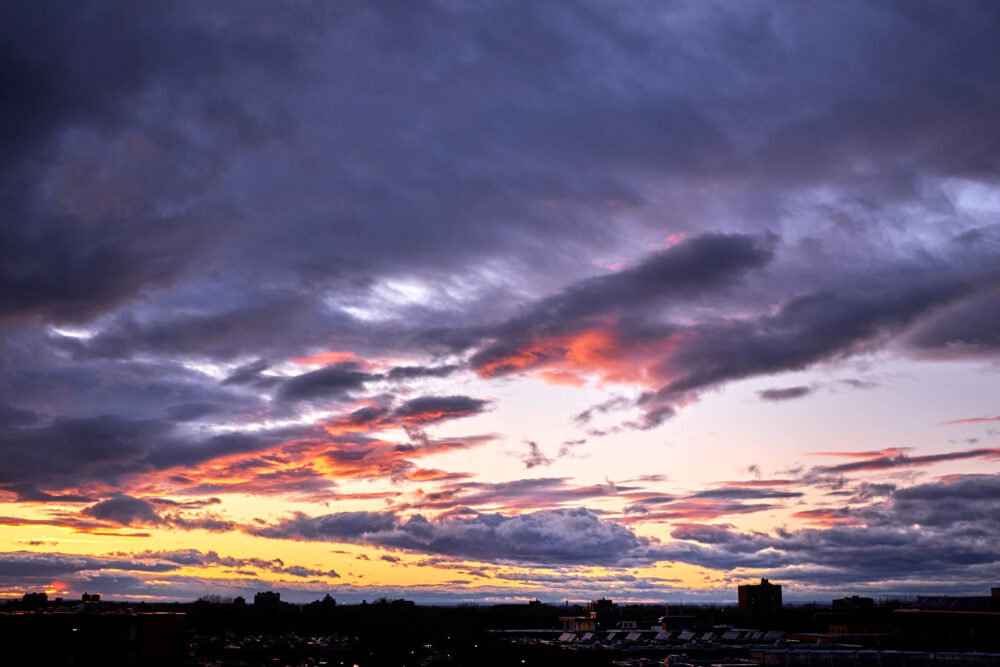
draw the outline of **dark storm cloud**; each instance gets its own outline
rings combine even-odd
[[[791,400],[803,397],[812,392],[812,388],[805,386],[795,386],[797,387],[775,388],[758,391],[759,396],[762,400],[769,401],[780,401]]]
[[[495,514],[475,514],[470,517],[455,517],[431,521],[419,515],[403,520],[390,513],[344,513],[313,517],[297,515],[268,527],[247,529],[253,534],[273,538],[353,542],[475,560],[545,564],[590,563],[604,565],[648,562],[653,541],[638,536],[628,529],[600,518],[585,508],[546,511],[510,516]]]
[[[431,377],[436,378],[446,377],[456,372],[461,368],[457,365],[451,364],[450,365],[432,366],[401,366],[392,368],[386,375],[391,380],[406,380]]]
[[[388,415],[389,409],[377,406],[366,406],[350,413],[347,418],[347,422],[353,426],[377,425],[380,421]]]
[[[87,587],[89,582],[109,580],[100,579],[104,571],[134,573],[124,576],[132,585],[128,591],[133,595],[148,591],[151,584],[143,575],[166,575],[182,568],[229,568],[252,569],[298,577],[322,577],[339,578],[337,571],[286,565],[281,559],[240,558],[220,555],[213,551],[203,552],[193,549],[172,551],[146,551],[130,553],[122,552],[100,556],[80,556],[58,553],[12,552],[0,553],[0,585],[7,587],[46,586],[57,579],[66,584]],[[192,598],[199,594],[195,591],[187,595]],[[117,589],[101,588],[105,591]],[[91,591],[95,588],[91,582]]]
[[[23,426],[28,426],[35,423],[39,417],[35,412],[9,407],[4,405],[0,405],[0,424],[16,427]]]
[[[202,302],[192,309],[174,313],[168,306],[151,315],[130,309],[103,322],[103,328],[94,338],[79,345],[78,356],[117,359],[152,353],[165,357],[188,355],[229,361],[244,358],[248,354],[281,357],[313,345],[327,332],[336,331],[339,339],[355,346],[370,333],[351,315],[325,310],[308,291],[272,288],[254,283],[254,292],[245,295],[241,288],[224,288],[217,296],[226,303]],[[236,369],[233,384],[248,383],[267,388],[277,380],[272,376],[262,375],[268,362],[259,360]],[[250,304],[233,306],[229,298],[252,300]]]
[[[1000,293],[996,292],[970,299],[936,315],[920,325],[907,339],[907,343],[920,352],[939,357],[962,357],[982,355],[996,355],[1000,350]]]
[[[226,46],[225,39],[237,36],[212,30],[184,5],[152,1],[141,9],[102,1],[83,8],[71,3],[44,1],[29,7],[5,6],[0,21],[5,32],[4,47],[0,64],[9,93],[0,106],[0,117],[5,127],[17,127],[19,131],[3,133],[2,153],[8,161],[31,155],[62,128],[78,124],[104,126],[123,120],[124,110],[118,103],[141,90],[152,81],[165,81],[175,86],[207,80],[220,73]]]
[[[206,402],[189,402],[171,406],[166,413],[166,417],[172,421],[181,422],[196,420],[201,418],[221,411],[221,406],[217,404]]]
[[[921,580],[925,583],[963,578],[967,581],[989,580],[989,572],[981,567],[995,568],[1000,562],[1000,553],[993,539],[1000,515],[999,475],[971,475],[889,491],[887,501],[855,508],[840,508],[838,519],[853,517],[858,525],[829,525],[821,529],[779,530],[776,535],[737,532],[729,526],[694,524],[677,527],[671,535],[682,542],[663,546],[661,557],[721,569],[768,567],[773,575],[803,583],[833,586],[865,582]]]
[[[104,3],[11,3],[0,10],[0,128],[0,327],[0,488],[37,502],[89,502],[110,521],[142,518],[143,506],[75,487],[121,484],[128,475],[199,463],[312,437],[309,453],[348,476],[437,475],[402,457],[459,445],[429,440],[416,426],[484,412],[485,401],[417,385],[461,377],[466,368],[489,377],[528,369],[590,372],[647,386],[642,400],[582,412],[578,422],[599,434],[610,411],[639,409],[624,425],[654,429],[702,393],[736,380],[802,369],[879,349],[933,359],[996,356],[999,245],[989,201],[1000,180],[999,11],[994,3],[917,2],[890,5],[856,2],[804,9],[796,5],[671,6],[650,3],[339,5],[144,4],[141,10]],[[675,556],[730,566],[826,568],[856,557],[868,576],[881,576],[875,557],[917,571],[917,553],[948,573],[961,555],[986,564],[990,549],[959,528],[922,537],[897,511],[908,500],[895,494],[881,511],[843,516],[894,527],[788,533],[785,552],[757,535],[737,539],[701,529]],[[390,546],[474,557],[550,562],[573,558],[567,532],[590,536],[599,561],[649,545],[591,514],[563,511],[514,517],[477,516],[454,523],[398,519],[370,533]],[[408,384],[404,397],[351,413],[350,427],[407,424],[413,443],[376,444],[366,437],[329,441],[312,429],[260,430],[262,423],[313,403],[343,409],[375,382]],[[562,481],[516,480],[504,485],[442,484],[421,501],[444,512],[463,502],[528,508],[622,493],[614,484],[577,487]],[[664,510],[652,520],[696,520],[772,508],[756,488],[660,502],[635,497],[631,506]],[[989,453],[916,457],[897,453],[823,472],[826,482],[842,473],[993,456]],[[334,350],[385,361],[386,372],[346,362],[288,377],[287,360]],[[987,498],[946,499],[920,514],[930,525],[995,509]],[[328,489],[312,469],[263,473],[254,490]],[[223,528],[225,519],[188,516],[184,525]],[[334,519],[323,530],[350,534],[350,521]],[[295,530],[304,535],[316,522],[305,516]]]
[[[129,420],[166,419],[173,421],[202,421],[225,422],[235,415],[262,410],[267,405],[261,396],[234,385],[220,386],[214,377],[169,359],[148,358],[128,360],[78,359],[73,357],[71,338],[57,335],[44,335],[29,328],[0,338],[0,393],[23,408],[45,417],[91,417],[101,415],[127,416]],[[194,412],[203,412],[196,418]]]
[[[290,574],[301,577],[324,576],[335,578],[339,578],[339,574],[332,570],[322,570],[293,566],[288,566],[280,559],[269,560],[258,558],[239,558],[219,555],[216,551],[203,552],[196,549],[182,549],[171,551],[156,551],[150,550],[128,554],[124,553],[114,554],[118,556],[127,556],[142,561],[149,560],[166,562],[181,567],[197,567],[220,566],[234,568],[254,568],[279,573]]]
[[[512,364],[507,360],[520,350],[548,337],[565,335],[599,323],[600,318],[630,314],[641,308],[671,300],[676,302],[735,280],[748,271],[765,265],[772,258],[771,248],[766,240],[736,235],[706,234],[651,255],[636,266],[576,283],[560,293],[531,305],[526,312],[511,319],[487,334],[494,340],[472,356],[471,363],[478,370],[488,375],[525,369],[522,363]]]
[[[727,487],[728,488],[711,489],[698,492],[692,495],[693,498],[706,498],[736,500],[773,498],[793,498],[805,495],[801,492],[789,491],[785,491],[765,488]]]
[[[263,537],[308,540],[350,541],[363,535],[393,528],[397,523],[396,516],[390,512],[344,512],[340,513],[313,517],[300,513],[275,525],[257,529],[251,529],[252,533]]]
[[[224,455],[254,451],[278,444],[294,433],[281,430],[248,434],[237,433],[195,436],[178,431],[174,422],[162,420],[130,420],[112,416],[89,418],[58,418],[28,426],[0,425],[0,448],[4,453],[0,465],[0,487],[14,491],[24,497],[44,498],[37,489],[62,489],[93,482],[116,485],[127,475],[179,466],[189,466]]]
[[[359,440],[360,434],[365,431],[372,433],[397,428],[405,429],[413,442],[425,446],[431,443],[423,429],[430,425],[476,415],[486,411],[491,405],[490,401],[459,395],[444,396],[426,395],[409,399],[392,408],[393,396],[383,395],[380,399],[388,405],[371,404],[357,409],[346,415],[332,418],[324,422],[330,433],[345,434],[352,442]]]
[[[271,367],[271,362],[265,359],[261,359],[239,366],[222,381],[222,385],[233,384],[241,385],[246,384],[250,384],[258,386],[266,386],[271,383],[279,381],[279,378],[269,377],[265,377],[261,374]]]
[[[750,270],[761,268],[772,259],[772,250],[768,240],[739,235],[705,234],[644,258],[638,265],[577,283],[555,296],[544,299],[532,307],[531,311],[500,328],[517,332],[536,331],[547,323],[572,323],[591,316],[624,311],[661,299],[681,299],[735,280]]]
[[[15,586],[30,582],[40,582],[49,583],[53,580],[73,573],[106,569],[121,569],[145,572],[165,572],[179,568],[175,564],[160,562],[147,562],[118,558],[89,557],[55,553],[38,553],[21,551],[0,554],[0,579],[7,585]]]
[[[642,265],[635,271],[649,281],[646,291],[638,290],[627,271],[584,281],[529,307],[526,314],[504,323],[486,336],[491,340],[470,357],[481,376],[548,368],[572,372],[600,372],[612,377],[645,366],[645,382],[666,381],[655,391],[644,394],[637,403],[644,413],[640,419],[626,422],[626,426],[642,429],[655,428],[675,414],[676,406],[705,390],[734,380],[808,368],[817,363],[879,349],[924,318],[1000,283],[995,259],[1000,248],[1000,236],[984,231],[976,248],[969,248],[961,237],[939,250],[845,279],[836,289],[825,288],[794,294],[752,316],[708,317],[700,321],[664,322],[662,317],[684,300],[684,288],[675,291],[646,277]],[[731,252],[746,262],[735,261],[736,273],[767,262],[771,255],[749,237],[707,235],[681,242],[650,262],[675,266],[691,286],[699,283],[698,266],[724,267]],[[591,328],[601,332],[590,354],[578,351],[572,334]],[[764,390],[760,395],[767,401],[803,396],[810,388],[796,387],[783,390]],[[579,414],[575,421],[584,425],[596,414],[617,408],[620,402],[614,399]],[[627,299],[616,293],[619,282],[636,296]],[[649,303],[655,297],[668,298],[668,303]],[[605,299],[600,295],[606,290],[614,297]],[[722,257],[712,256],[722,246]],[[674,274],[653,271],[654,276]]]
[[[923,501],[932,502],[949,499],[959,501],[963,500],[972,501],[994,501],[998,499],[998,490],[1000,490],[1000,475],[967,475],[945,482],[938,482],[899,489],[894,495],[897,502]]]
[[[489,405],[489,401],[458,395],[452,396],[423,396],[408,400],[402,404],[393,411],[393,417],[400,421],[424,424],[478,414],[486,410]]]
[[[564,505],[575,505],[591,499],[627,494],[638,491],[641,487],[631,485],[607,483],[603,484],[581,485],[572,484],[568,478],[542,477],[495,483],[468,481],[444,484],[436,490],[422,494],[417,500],[399,505],[400,509],[408,509],[440,511],[455,507],[457,511],[475,512],[469,508],[501,506],[526,510],[555,508]]]
[[[246,528],[254,534],[272,538],[355,542],[474,560],[568,565],[575,563],[620,564],[660,561],[684,562],[716,569],[765,568],[779,572],[783,578],[834,584],[881,580],[889,576],[903,581],[915,577],[975,576],[976,566],[1000,563],[1000,554],[992,540],[998,516],[997,476],[972,476],[946,482],[937,482],[895,491],[886,502],[846,511],[867,525],[830,526],[823,529],[779,530],[776,535],[737,532],[729,526],[691,523],[678,524],[671,535],[679,541],[660,545],[581,508],[536,512],[511,517],[473,513],[430,521],[418,515],[405,520],[392,513],[346,513],[312,517],[299,514],[269,526]]]
[[[981,448],[976,449],[921,456],[910,456],[904,453],[898,453],[882,456],[875,456],[858,461],[817,468],[817,472],[828,473],[836,473],[924,466],[942,462],[975,458],[1000,459],[1000,448]]]
[[[192,207],[213,170],[182,128],[144,114],[157,90],[174,89],[171,102],[180,108],[194,97],[187,92],[234,71],[228,58],[241,46],[246,57],[238,67],[251,71],[290,74],[289,61],[272,58],[288,46],[274,45],[265,33],[246,23],[240,31],[210,25],[192,6],[155,2],[139,10],[103,1],[83,9],[71,3],[45,1],[29,7],[6,7],[0,20],[3,31],[0,74],[9,93],[0,104],[0,118],[7,129],[0,139],[4,163],[0,197],[13,224],[0,225],[0,324],[31,316],[59,322],[84,322],[142,295],[146,290],[170,286],[218,237],[224,225],[213,217],[215,206],[205,203]],[[211,125],[209,108],[228,101],[233,119],[245,114],[241,101],[228,95],[228,86],[212,85],[213,93],[187,107]],[[185,170],[164,168],[182,157],[188,158]],[[153,159],[160,149],[176,158],[159,162]],[[252,58],[254,47],[270,57]]]
[[[220,304],[253,303],[267,288],[252,268],[268,257],[268,277],[304,303],[305,320],[324,324],[311,329],[296,321],[282,337],[247,326],[238,339],[247,347],[313,346],[340,333],[335,317],[322,317],[321,290],[328,305],[353,306],[383,275],[473,267],[480,259],[501,256],[551,289],[583,276],[580,252],[621,244],[614,212],[650,210],[649,221],[637,223],[650,231],[664,229],[663,214],[629,177],[653,174],[672,183],[723,177],[740,183],[731,203],[713,187],[711,197],[732,205],[757,230],[790,186],[815,183],[899,185],[932,168],[981,173],[989,160],[981,148],[995,134],[987,112],[996,95],[987,63],[997,55],[986,27],[997,21],[986,4],[961,13],[938,8],[875,10],[860,3],[847,12],[804,15],[792,9],[741,8],[719,13],[697,12],[681,21],[651,7],[457,8],[429,3],[410,10],[411,30],[379,8],[274,10],[266,22],[233,9],[162,5],[140,14],[104,7],[83,17],[64,11],[54,31],[32,11],[16,11],[7,25],[20,39],[10,40],[16,80],[28,86],[13,116],[32,108],[31,148],[68,127],[103,125],[136,130],[173,158],[178,144],[194,154],[189,163],[225,175],[213,191],[223,217],[240,217],[239,237],[215,254],[209,272],[192,275],[186,289],[153,301],[161,328],[182,331],[194,312],[214,313]],[[154,92],[184,100],[171,116],[147,118],[122,102]],[[613,285],[598,280],[547,303],[560,317],[574,316],[587,293],[614,295]],[[626,268],[635,289],[617,291],[623,299],[643,298],[664,279],[650,260],[647,274]],[[669,207],[671,231],[694,229],[702,207],[683,198]],[[176,350],[230,353],[195,335],[179,336]],[[212,138],[196,150],[171,139],[187,125]],[[866,157],[883,169],[860,180],[851,170]],[[179,275],[169,270],[139,280],[167,287]],[[66,33],[71,49],[34,50]],[[929,144],[896,157],[904,136]],[[743,202],[746,182],[758,181],[757,202]],[[200,172],[178,186],[186,194],[201,187]],[[705,34],[724,36],[725,49],[706,48]],[[170,190],[152,193],[166,205],[184,197]],[[424,313],[405,334],[424,329],[436,314]],[[128,250],[128,237],[107,236],[112,249]],[[100,288],[79,294],[103,309]],[[848,31],[860,48],[826,36]],[[687,31],[685,21],[706,22],[707,31]],[[138,349],[157,342],[135,331]],[[503,287],[484,291],[484,300],[504,294]],[[965,123],[942,123],[939,118],[958,115]],[[456,319],[480,319],[445,307]],[[960,91],[950,76],[962,71]],[[970,127],[969,135],[945,127]],[[565,254],[550,252],[556,240]]]
[[[11,155],[31,156],[49,186],[29,192],[33,204],[16,207],[36,223],[5,226],[11,281],[2,290],[12,317],[32,313],[47,321],[86,321],[112,310],[78,353],[113,358],[147,355],[277,359],[331,345],[377,354],[432,340],[468,352],[480,370],[532,339],[573,332],[603,315],[658,319],[653,305],[702,302],[769,267],[790,273],[783,284],[802,285],[803,268],[787,258],[776,266],[777,239],[759,236],[763,226],[786,232],[776,216],[788,198],[818,184],[830,189],[836,201],[810,206],[851,229],[846,243],[837,226],[824,223],[811,239],[834,293],[848,252],[864,258],[883,248],[881,227],[851,203],[860,198],[876,207],[920,198],[911,185],[931,173],[987,175],[997,131],[992,120],[995,10],[982,4],[960,13],[932,5],[878,10],[859,3],[840,13],[803,14],[792,8],[737,8],[678,17],[654,6],[549,8],[451,7],[430,3],[410,10],[411,30],[377,7],[325,11],[308,7],[274,9],[266,22],[234,8],[159,4],[139,13],[99,4],[92,12],[9,9],[4,64],[17,91],[2,113],[31,121],[9,136]],[[442,288],[435,298],[416,307],[378,300],[380,284],[395,278],[420,278]],[[691,386],[802,364],[844,348],[832,346],[781,364],[743,364]],[[628,238],[659,241],[674,232],[688,232],[689,242],[642,257]],[[932,339],[985,342],[988,318],[960,316],[972,328]],[[455,364],[391,369],[389,379],[445,376]],[[618,329],[623,346],[670,333],[632,323]],[[625,268],[595,277],[591,262],[604,252],[633,259]],[[515,313],[516,275],[547,293]],[[767,283],[750,301],[770,306],[793,297]],[[475,283],[467,300],[449,298],[457,274]],[[671,415],[669,407],[656,406],[637,425],[652,427]],[[154,164],[185,164],[170,177],[141,160],[145,150]],[[698,235],[704,219],[717,220],[727,234]],[[350,314],[363,311],[385,316],[376,326]],[[487,264],[495,277],[477,284],[475,270]],[[664,184],[663,196],[643,191],[648,180]],[[725,48],[707,47],[704,35],[718,35]],[[707,336],[723,347],[733,345],[708,327]],[[498,329],[483,322],[484,311],[504,322]],[[11,181],[10,193],[37,179]],[[706,25],[706,30],[686,30],[687,20]],[[73,145],[58,143],[74,132],[81,137]]]
[[[286,401],[344,399],[352,392],[362,389],[367,381],[374,379],[372,375],[363,371],[358,363],[350,361],[342,361],[317,370],[295,376],[283,382],[278,391],[279,398]]]
[[[913,284],[900,275],[899,282],[893,277],[880,289],[873,285],[864,292],[819,292],[795,297],[786,303],[773,315],[768,314],[749,321],[730,321],[720,325],[705,324],[694,328],[695,337],[691,344],[682,346],[666,362],[664,371],[681,376],[662,387],[659,393],[664,397],[681,395],[723,382],[761,374],[800,369],[837,354],[849,354],[864,345],[877,344],[881,336],[888,336],[910,323],[920,315],[964,295],[969,289],[968,283],[958,277],[938,279],[929,275],[922,276],[924,284]]]
[[[731,526],[724,526],[697,524],[682,524],[673,529],[670,535],[676,539],[696,542],[702,544],[723,544],[737,540],[739,536],[730,531]]]
[[[0,434],[4,456],[0,465],[0,485],[33,485],[64,487],[72,483],[98,479],[112,480],[137,468],[137,462],[147,456],[155,440],[167,438],[171,431],[171,424],[157,421],[130,421],[108,416],[76,419],[61,419],[32,428],[4,428]]]
[[[155,524],[160,523],[161,519],[152,503],[142,499],[124,495],[119,495],[86,508],[81,511],[82,514],[104,521],[108,521],[121,525],[130,525],[134,523],[147,524]]]
[[[163,221],[160,229],[143,228],[138,224],[120,230],[108,224],[64,229],[38,227],[29,235],[16,225],[0,226],[0,262],[0,324],[18,317],[38,316],[54,322],[84,322],[106,310],[115,308],[140,295],[143,289],[150,285],[161,286],[174,281],[199,247],[209,238],[197,230],[205,221],[189,217]]]

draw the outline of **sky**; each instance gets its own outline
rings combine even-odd
[[[644,603],[734,601],[738,584],[765,577],[783,585],[785,600],[824,601],[845,595],[986,594],[1000,579],[1000,7],[994,2],[453,2],[39,2],[0,6],[0,416],[0,598],[38,589],[67,598],[89,590],[114,599],[181,600],[275,589],[291,601],[399,597],[436,603],[587,600],[601,595]]]

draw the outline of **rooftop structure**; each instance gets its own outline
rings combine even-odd
[[[771,584],[766,578],[762,578],[759,584],[739,585],[738,590],[739,607],[741,612],[753,614],[763,614],[776,612],[782,610],[782,585]]]

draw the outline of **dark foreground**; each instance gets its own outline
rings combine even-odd
[[[399,667],[445,665],[672,665],[761,665],[765,667],[1000,667],[1000,598],[962,605],[935,597],[854,609],[839,609],[815,605],[789,608],[762,616],[748,616],[731,607],[672,607],[669,616],[663,606],[610,604],[600,615],[588,617],[585,608],[573,605],[419,606],[404,600],[381,600],[370,604],[338,605],[330,598],[305,605],[285,604],[276,595],[248,604],[205,600],[188,604],[109,603],[97,600],[52,602],[28,596],[0,607],[0,665],[172,667],[178,665],[233,666],[395,665]]]

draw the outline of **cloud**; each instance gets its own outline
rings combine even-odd
[[[794,386],[796,387],[776,388],[762,390],[757,392],[760,398],[765,401],[780,401],[791,400],[803,397],[812,392],[812,388],[805,386]]]
[[[427,429],[507,406],[506,378],[525,376],[606,395],[572,422],[600,446],[624,429],[658,429],[706,393],[743,379],[883,358],[994,361],[998,353],[1000,227],[996,226],[998,10],[992,2],[873,4],[855,0],[805,13],[793,5],[666,8],[627,3],[496,6],[429,2],[405,7],[284,5],[264,16],[236,5],[152,2],[135,9],[101,1],[85,6],[42,0],[0,8],[4,127],[19,128],[0,137],[0,205],[11,223],[0,228],[0,491],[66,526],[109,531],[162,519],[159,528],[224,530],[233,523],[202,508],[170,506],[153,493],[282,495],[300,501],[386,502],[475,521],[468,512],[540,512],[613,497],[628,504],[626,520],[707,523],[731,515],[789,508],[798,487],[733,484],[687,493],[557,478],[478,481],[476,462],[453,473],[431,455],[463,452],[504,435],[435,438]],[[833,522],[842,533],[793,535],[834,564],[833,541],[871,529],[871,545],[893,555],[893,531],[870,528],[907,499],[896,488],[863,487],[850,477],[960,461],[990,465],[997,452],[984,448],[928,456],[890,449],[807,470],[796,482],[849,504],[847,510],[803,503],[798,521]],[[834,566],[762,550],[748,559],[835,580]],[[732,564],[741,552],[699,551],[695,539],[678,553]],[[970,533],[932,533],[982,558]],[[776,378],[762,401],[805,396]],[[919,517],[964,516],[954,498]],[[141,590],[142,577],[103,573],[127,590]],[[400,496],[387,482],[420,482],[421,492]],[[894,530],[913,542],[920,536],[893,513]],[[833,380],[810,388],[862,387],[865,381]],[[380,481],[364,493],[347,489],[360,479]],[[461,523],[453,525],[456,544],[467,544]],[[170,590],[201,590],[195,579]],[[60,508],[85,502],[87,515]],[[553,528],[569,518],[538,518]],[[511,531],[529,524],[506,516]]]
[[[992,260],[996,233],[988,233],[989,243],[969,254],[967,245],[960,238],[924,263],[901,257],[892,265],[845,277],[836,288],[819,285],[735,316],[692,317],[684,307],[687,290],[710,289],[713,298],[724,304],[727,296],[717,283],[750,281],[749,269],[762,269],[772,261],[774,239],[712,234],[689,238],[645,260],[634,268],[582,281],[528,306],[524,313],[478,335],[487,339],[469,359],[481,376],[536,372],[599,376],[606,382],[626,382],[650,388],[633,405],[642,410],[642,417],[624,422],[626,427],[653,429],[674,415],[678,406],[688,403],[705,390],[739,379],[805,369],[824,361],[856,355],[882,347],[921,320],[1000,281]],[[804,396],[809,387],[762,390],[763,400],[779,400]],[[576,422],[585,425],[595,414],[619,408],[620,401],[614,399],[577,415]],[[674,270],[683,274],[683,285],[673,286]],[[721,272],[705,274],[693,267],[709,266]],[[646,288],[638,288],[632,281],[648,281]],[[630,290],[627,298],[617,294],[619,289]],[[961,255],[967,259],[961,266],[955,258]],[[672,309],[683,316],[670,318]]]
[[[362,389],[365,383],[374,378],[369,374],[364,372],[358,362],[342,361],[317,370],[298,375],[285,381],[279,389],[279,395],[283,400],[292,401],[342,399],[346,398],[354,391]]]
[[[985,423],[1000,422],[1000,416],[996,417],[980,417],[959,419],[943,422],[938,425],[950,425],[972,423]]]
[[[446,377],[460,370],[459,366],[455,364],[435,366],[399,366],[391,368],[386,375],[391,380],[409,380],[423,378],[439,378]]]
[[[311,517],[299,514],[266,527],[248,529],[252,534],[271,538],[349,542],[492,562],[511,562],[545,564],[636,564],[647,562],[654,542],[612,522],[603,520],[588,510],[579,508],[544,511],[512,516],[496,514],[475,514],[470,517],[455,517],[431,521],[418,514],[404,520],[391,513],[343,513]]]
[[[134,523],[145,524],[157,524],[162,521],[153,504],[146,500],[125,495],[119,495],[112,498],[105,500],[83,509],[81,513],[87,516],[121,525],[130,525]]]
[[[401,422],[422,425],[478,414],[484,411],[490,403],[484,400],[455,395],[457,396],[422,396],[407,401],[393,411],[394,418]]]
[[[271,538],[287,538],[309,540],[336,540],[348,541],[359,537],[367,533],[372,533],[394,528],[397,523],[396,515],[388,512],[343,512],[317,517],[310,517],[302,513],[298,513],[274,526],[252,530],[253,534]]]
[[[785,491],[769,488],[728,486],[723,488],[705,490],[697,492],[690,497],[695,498],[708,498],[737,500],[752,499],[775,498],[792,498],[801,497],[804,493],[793,491]]]
[[[906,338],[907,345],[929,357],[942,358],[966,358],[980,356],[996,356],[1000,351],[1000,292],[995,291],[985,295],[976,295],[953,306],[919,324]]]
[[[892,491],[886,501],[853,508],[803,510],[806,522],[822,524],[823,528],[779,529],[776,533],[738,532],[730,524],[676,523],[671,534],[676,541],[661,545],[584,509],[565,509],[508,516],[476,513],[432,520],[416,515],[406,520],[393,513],[349,513],[310,517],[299,514],[265,527],[248,528],[252,533],[271,538],[351,542],[477,561],[571,565],[577,563],[624,565],[667,561],[688,563],[718,570],[764,570],[805,585],[841,586],[865,582],[920,580],[933,583],[962,577],[989,580],[989,573],[980,567],[1000,563],[1000,554],[988,537],[996,530],[997,475],[974,475]]]
[[[639,486],[607,483],[603,484],[582,485],[572,484],[568,478],[540,477],[493,483],[467,480],[440,485],[436,490],[422,493],[415,498],[399,504],[400,510],[419,510],[438,511],[447,510],[475,512],[471,508],[490,508],[501,507],[526,511],[542,509],[550,509],[565,505],[577,505],[588,500],[621,495],[625,497],[639,492]]]
[[[61,419],[26,427],[8,427],[0,430],[0,438],[3,442],[5,455],[0,465],[0,485],[23,485],[61,488],[88,480],[100,479],[112,482],[124,474],[144,467],[138,462],[149,455],[151,444],[169,436],[172,428],[168,423],[156,421],[129,421],[106,416],[93,418]],[[75,443],[74,447],[66,447],[67,443]]]
[[[614,336],[601,333],[593,327],[602,320],[630,314],[637,309],[658,303],[683,300],[687,297],[736,280],[749,270],[764,266],[772,258],[768,241],[739,235],[705,234],[649,256],[635,266],[607,275],[582,280],[556,295],[539,300],[524,313],[509,320],[487,334],[491,341],[475,352],[470,361],[479,374],[487,377],[556,364],[583,371],[616,373],[625,371],[615,368],[614,353],[620,342]]]
[[[234,384],[238,385],[249,384],[257,386],[269,386],[280,381],[279,378],[266,376],[261,374],[271,367],[271,362],[265,359],[260,359],[255,361],[242,365],[229,374],[222,382],[223,385]]]
[[[528,451],[520,457],[526,468],[529,469],[541,466],[550,465],[555,461],[542,453],[537,443],[531,441],[527,441]]]
[[[687,523],[680,524],[671,531],[671,536],[679,540],[686,540],[706,544],[720,544],[734,541],[739,537],[731,531],[732,525],[712,525]]]
[[[926,586],[960,580],[966,582],[990,580],[990,570],[1000,563],[1000,554],[990,537],[996,529],[999,475],[971,475],[893,490],[886,501],[860,507],[804,511],[803,518],[820,523],[823,529],[781,529],[775,534],[741,533],[721,525],[691,525],[675,528],[672,536],[683,542],[665,545],[661,553],[667,558],[718,569],[763,568],[772,575],[806,585],[841,587],[866,582],[876,586],[890,581],[920,583]]]
[[[218,102],[227,101],[233,121],[248,109],[220,83],[232,69],[226,45],[239,40],[266,50],[264,33],[246,25],[238,36],[233,29],[212,30],[193,9],[156,2],[141,13],[100,2],[88,11],[46,1],[30,12],[18,7],[3,11],[4,39],[11,46],[5,57],[5,78],[13,95],[0,106],[0,119],[22,130],[3,139],[4,207],[26,223],[0,230],[0,294],[0,324],[10,324],[36,318],[59,322],[85,322],[179,279],[219,238],[227,226],[204,205],[193,206],[214,173],[182,132],[169,132],[174,149],[139,119],[154,89],[172,89],[174,110],[192,100],[192,82],[215,81]],[[293,71],[261,59],[239,65],[262,75]],[[163,153],[188,156],[188,170],[167,169]],[[145,122],[163,124],[155,114]],[[148,200],[171,206],[144,205]]]
[[[848,463],[819,467],[819,471],[829,473],[852,472],[866,470],[876,470],[906,467],[915,467],[931,465],[936,463],[975,458],[1000,459],[1000,448],[981,448],[976,449],[921,456],[910,456],[904,453],[896,453],[889,455],[879,455]]]
[[[76,495],[85,500],[86,493],[46,494],[49,489],[75,489],[80,486],[95,485],[109,489],[122,484],[130,476],[191,466],[222,457],[261,451],[275,446],[296,435],[303,437],[313,431],[277,429],[252,433],[225,433],[207,435],[180,430],[175,422],[160,419],[130,420],[108,415],[90,418],[63,418],[49,419],[23,426],[0,426],[0,442],[6,454],[0,464],[0,488],[12,491],[25,498],[73,501]]]
[[[171,551],[157,551],[121,552],[103,555],[83,556],[59,553],[15,552],[0,553],[0,588],[48,587],[56,583],[78,593],[95,588],[112,597],[133,597],[137,595],[165,593],[170,597],[191,600],[203,594],[204,590],[217,590],[221,583],[216,578],[220,568],[228,568],[245,572],[252,570],[301,578],[341,578],[334,570],[287,564],[279,559],[243,558],[220,555],[214,551],[203,552],[195,549],[183,549]],[[181,569],[200,571],[205,577],[183,577],[176,574]],[[171,592],[179,584],[198,582],[200,578],[201,592],[194,586],[185,590]],[[264,582],[247,582],[248,586],[260,586]],[[250,576],[257,576],[257,572],[250,572]]]

